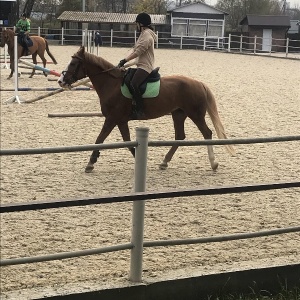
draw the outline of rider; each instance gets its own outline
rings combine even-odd
[[[18,43],[24,47],[25,51],[25,55],[28,55],[29,50],[28,47],[28,43],[27,41],[30,30],[30,21],[26,18],[26,14],[24,12],[16,25],[16,28],[18,32]]]
[[[133,92],[133,112],[132,119],[139,119],[143,117],[143,101],[142,96],[139,89],[140,86],[154,69],[154,44],[157,39],[157,37],[153,30],[153,28],[151,25],[151,18],[149,14],[144,12],[137,15],[135,22],[137,26],[137,30],[140,32],[139,37],[136,43],[133,48],[133,51],[125,58],[120,61],[118,65],[119,68],[124,66],[126,62],[136,58],[135,64],[137,65],[137,69],[130,83],[131,88]]]

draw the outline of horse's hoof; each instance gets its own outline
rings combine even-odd
[[[31,78],[34,76],[32,75],[30,76],[28,77]]]
[[[160,164],[159,167],[160,170],[166,170],[168,166],[169,165],[165,162],[164,162]]]
[[[216,171],[218,167],[219,164],[217,163],[213,163],[211,166],[213,171]]]
[[[86,174],[87,173],[91,173],[93,171],[94,167],[93,165],[88,164],[85,169]]]

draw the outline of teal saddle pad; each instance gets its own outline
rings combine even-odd
[[[158,96],[159,95],[160,85],[160,79],[159,81],[153,82],[148,82],[146,86],[146,89],[142,96],[144,98],[153,98]],[[126,84],[123,84],[121,87],[121,91],[124,97],[128,98],[132,99],[132,95],[128,88]]]
[[[158,96],[159,95],[160,87],[160,74],[158,73],[159,69],[160,68],[155,68],[149,75],[146,80],[142,83],[140,87],[140,91],[142,95],[143,98],[153,98]],[[130,85],[130,82],[134,75],[137,69],[135,68],[128,68],[124,76],[123,82],[121,86],[121,91],[124,97],[132,99],[132,95],[131,90],[128,86]]]

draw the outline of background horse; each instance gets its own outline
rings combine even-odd
[[[212,139],[212,132],[208,127],[205,120],[206,111],[208,112],[219,138],[226,139],[226,133],[219,117],[215,99],[209,88],[203,83],[187,77],[174,75],[161,78],[160,92],[158,96],[154,98],[144,99],[144,119],[154,119],[165,115],[171,113],[173,120],[176,140],[185,140],[184,122],[188,116],[196,125],[205,139]],[[128,123],[130,119],[132,106],[131,99],[125,98],[122,94],[120,89],[125,71],[115,67],[110,63],[102,58],[86,52],[84,47],[80,47],[77,53],[74,54],[70,63],[59,79],[58,82],[61,87],[68,87],[77,80],[87,77],[89,77],[100,99],[100,104],[105,121],[95,143],[99,144],[103,142],[117,125],[124,141],[130,141],[130,134]],[[166,169],[178,147],[173,145],[160,165],[160,169]],[[85,169],[86,172],[91,172],[100,154],[99,150],[94,150]],[[216,170],[218,166],[214,155],[213,146],[208,145],[208,155],[212,169]],[[235,154],[234,148],[230,145],[225,145],[231,155]],[[129,150],[134,154],[134,147]]]
[[[47,40],[39,36],[29,36],[32,41],[33,45],[28,47],[29,50],[32,56],[33,62],[35,64],[37,64],[37,54],[41,58],[44,68],[46,67],[46,60],[44,56],[45,50],[54,63],[57,64],[57,62],[53,55],[50,52]],[[9,80],[12,76],[14,71],[14,41],[15,31],[8,29],[4,29],[1,33],[1,42],[0,46],[3,47],[6,43],[8,47],[8,51],[10,58],[10,66],[11,72],[8,78]],[[18,59],[23,56],[22,54],[23,50],[22,46],[18,44]],[[34,67],[30,76],[31,79],[35,72]],[[46,77],[48,75],[44,72],[43,72]]]

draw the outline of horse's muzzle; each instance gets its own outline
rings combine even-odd
[[[58,83],[60,87],[67,89],[71,89],[71,85],[64,82],[59,79],[57,82]]]

